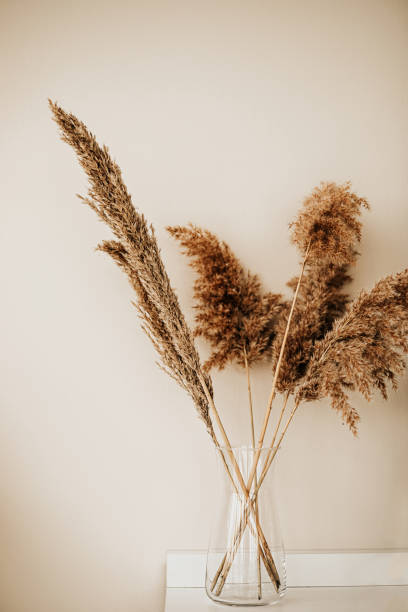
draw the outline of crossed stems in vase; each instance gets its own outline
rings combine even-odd
[[[244,506],[241,515],[240,521],[232,539],[232,543],[229,549],[225,554],[211,584],[211,590],[218,596],[220,595],[225,583],[244,534],[247,525],[253,534],[254,530],[251,521],[251,513],[256,515],[256,505],[259,492],[262,485],[274,459],[284,436],[294,416],[299,404],[295,404],[280,435],[278,442],[274,447],[274,443],[287,403],[289,396],[287,392],[274,434],[271,446],[269,448],[261,474],[257,483],[249,499],[244,500]],[[279,574],[276,572],[276,580],[271,580],[278,591],[280,583]],[[258,598],[261,599],[259,585],[258,583]],[[276,566],[273,561],[273,566],[276,570]],[[237,488],[234,487],[237,493]]]
[[[236,484],[222,450],[217,441],[214,435],[214,441],[217,447],[228,475],[237,494],[241,488],[245,501],[245,507],[248,508],[248,517],[251,512],[253,517],[260,549],[260,555],[270,578],[277,591],[279,589],[280,581],[278,573],[270,550],[260,524],[254,502],[251,497],[250,492],[252,485],[248,488],[245,482],[238,464],[235,457],[229,440],[211,395],[206,384],[203,375],[199,373],[200,380],[212,410],[214,416],[224,441],[231,464],[237,478],[238,486]]]

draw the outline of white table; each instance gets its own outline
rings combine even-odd
[[[263,609],[271,610],[275,609],[284,612],[408,612],[408,586],[376,586],[374,587],[332,587],[288,588],[287,594],[277,605],[264,607],[247,607],[242,609],[246,612],[259,612]],[[210,601],[206,595],[203,588],[168,588],[166,592],[166,601],[165,612],[213,612],[222,610],[221,606]]]
[[[288,553],[287,558],[288,588],[286,596],[275,606],[259,606],[244,608],[249,612],[275,609],[284,612],[408,612],[408,551],[382,552],[368,552],[333,553]],[[204,583],[206,555],[204,551],[169,551],[167,555],[167,582],[165,612],[210,612],[224,609],[219,605],[209,600],[203,587]]]

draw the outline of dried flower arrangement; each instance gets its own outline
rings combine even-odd
[[[115,239],[102,242],[98,248],[108,254],[126,273],[137,297],[136,307],[144,329],[158,353],[160,367],[189,393],[221,457],[233,487],[246,502],[230,549],[225,555],[212,581],[212,588],[218,595],[222,590],[246,527],[256,533],[259,555],[274,586],[279,589],[280,580],[273,557],[261,527],[257,510],[257,495],[279,447],[300,404],[327,397],[355,436],[360,418],[350,401],[349,392],[357,390],[368,400],[377,388],[386,399],[388,384],[397,389],[398,377],[406,367],[405,356],[408,352],[408,269],[380,280],[371,291],[364,291],[352,302],[342,288],[350,280],[349,266],[355,263],[361,235],[361,210],[369,207],[368,202],[351,191],[350,184],[323,183],[312,191],[291,227],[291,238],[303,257],[299,274],[287,284],[294,294],[290,301],[280,295],[263,292],[259,278],[245,268],[227,245],[210,232],[192,225],[167,229],[179,243],[197,274],[194,289],[196,324],[194,335],[203,337],[213,350],[206,363],[202,364],[161,258],[153,228],[134,207],[118,166],[81,121],[50,101],[50,107],[64,141],[72,146],[89,180],[88,197],[81,197],[112,230]],[[252,444],[256,451],[248,480],[244,480],[216,406],[209,371],[213,368],[223,369],[228,363],[239,364],[246,372],[251,423]],[[273,377],[261,431],[255,437],[250,374],[250,368],[262,359],[271,362]],[[262,472],[258,475],[257,466],[269,424],[273,401],[277,392],[285,397],[277,419]],[[230,462],[228,466],[214,429],[211,415],[216,423]],[[290,396],[294,405],[283,423]]]

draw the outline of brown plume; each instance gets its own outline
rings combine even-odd
[[[303,383],[296,393],[296,402],[317,400],[327,396],[331,398],[332,407],[339,411],[353,433],[356,434],[359,415],[349,402],[348,391],[357,390],[369,401],[375,388],[379,389],[384,397],[387,398],[387,382],[397,389],[397,378],[404,370],[406,366],[404,354],[408,353],[408,268],[398,274],[388,276],[378,282],[370,292],[362,291],[360,295],[348,308],[344,316],[334,324],[333,329],[324,336],[316,345]]]
[[[138,298],[137,305],[138,312],[143,322],[143,328],[150,338],[159,355],[161,367],[187,391],[194,401],[200,417],[204,422],[210,435],[214,436],[207,398],[200,382],[201,364],[192,336],[181,311],[177,297],[172,288],[161,258],[153,228],[148,226],[145,217],[135,209],[123,180],[119,166],[113,161],[106,146],[100,147],[95,138],[88,130],[86,126],[73,115],[66,112],[55,103],[49,101],[54,118],[61,130],[62,140],[68,143],[75,151],[81,165],[89,179],[90,187],[87,198],[82,198],[112,230],[118,240],[104,241],[98,248],[109,254],[118,265],[125,271]],[[204,379],[211,393],[211,380],[206,374]]]
[[[361,238],[361,229],[362,225],[359,219],[362,207],[369,208],[367,200],[359,197],[350,191],[350,183],[348,182],[343,185],[322,182],[320,186],[315,188],[310,196],[305,199],[301,210],[296,220],[291,224],[292,232],[292,240],[299,248],[303,256],[309,250],[308,260],[317,264],[328,263],[333,263],[338,266],[355,262],[355,247]]]
[[[197,278],[194,284],[195,307],[197,311],[195,335],[204,337],[214,350],[205,365],[208,370],[214,366],[221,369],[229,362],[235,362],[244,367],[244,347],[247,355],[248,364],[252,364],[270,353],[275,335],[275,327],[277,319],[284,306],[280,295],[262,292],[259,278],[245,269],[226,243],[221,241],[212,233],[190,224],[186,227],[167,227],[169,233],[180,242],[184,253],[191,258],[190,266],[197,272]]]

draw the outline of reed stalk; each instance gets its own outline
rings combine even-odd
[[[247,379],[248,398],[250,415],[251,435],[252,447],[255,448],[255,433],[254,418],[253,405],[251,383],[250,376],[250,372],[245,344],[243,348],[244,361]],[[258,587],[258,599],[260,600],[262,597],[261,565],[260,562],[260,544],[258,539],[257,556]],[[258,498],[256,495],[255,502],[255,510],[258,521],[259,521],[259,515]],[[257,475],[255,475],[255,488],[257,485]]]
[[[273,451],[274,446],[276,438],[277,435],[286,409],[287,404],[290,394],[290,390],[288,390],[285,395],[285,396],[281,411],[275,428],[270,445],[267,457],[265,464],[266,465],[268,463],[270,456]],[[255,488],[257,488],[257,484],[255,482]],[[265,465],[264,467],[265,470]]]
[[[310,249],[311,243],[309,243],[304,256],[299,277],[296,288],[286,326],[277,364],[275,370],[271,391],[269,397],[265,414],[264,421],[260,436],[258,441],[258,445],[250,475],[249,476],[247,485],[247,489],[250,489],[255,475],[260,454],[270,417],[273,400],[275,396],[277,383],[284,352],[296,303]]]

